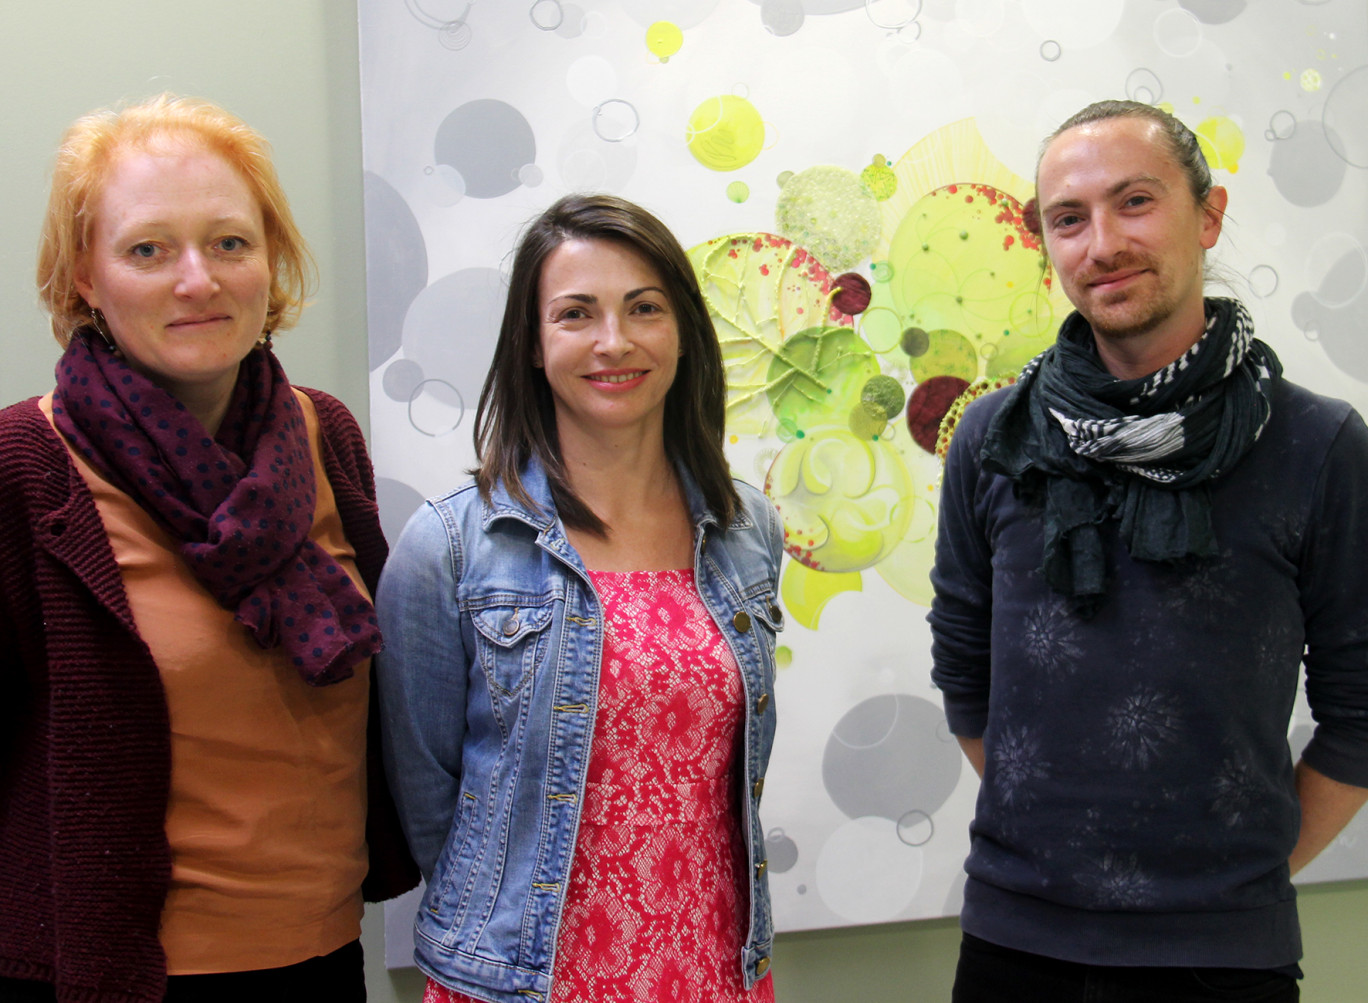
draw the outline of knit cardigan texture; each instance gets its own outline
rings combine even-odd
[[[0,628],[5,639],[0,658],[0,976],[53,983],[60,1003],[141,1003],[163,999],[167,968],[157,932],[171,874],[171,855],[164,828],[171,773],[168,712],[158,668],[136,628],[112,549],[90,491],[34,398],[0,410]],[[322,435],[322,459],[361,576],[373,593],[388,550],[378,520],[372,471],[360,429],[345,405],[324,393],[301,388],[314,402]],[[392,897],[416,885],[418,875],[405,848],[379,760],[378,721],[372,690],[368,759],[370,870],[362,890],[369,902]]]

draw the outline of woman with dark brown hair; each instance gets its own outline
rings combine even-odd
[[[771,919],[758,805],[772,740],[776,591],[783,536],[777,514],[759,492],[731,479],[723,451],[725,388],[720,348],[691,267],[677,241],[656,218],[632,203],[606,196],[568,196],[532,223],[516,253],[501,334],[476,417],[478,467],[474,482],[424,505],[405,529],[383,577],[378,605],[390,646],[384,657],[388,767],[409,841],[429,884],[415,927],[418,964],[429,974],[428,1001],[770,1000]]]

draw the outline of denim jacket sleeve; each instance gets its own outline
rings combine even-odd
[[[423,505],[410,519],[390,555],[381,579],[376,605],[387,645],[378,662],[386,771],[411,851],[426,881],[430,880],[456,809],[460,783],[464,735],[468,658],[460,625],[457,596],[463,557],[458,535],[431,503]]]

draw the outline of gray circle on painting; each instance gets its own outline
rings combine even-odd
[[[1279,283],[1279,274],[1272,266],[1261,264],[1251,269],[1248,279],[1249,288],[1254,295],[1263,298],[1269,297],[1277,290]]]
[[[1341,305],[1328,305],[1322,296],[1329,289],[1362,283],[1365,277],[1362,255],[1347,254],[1330,269],[1318,293],[1302,293],[1295,298],[1292,305],[1292,319],[1309,339],[1319,343],[1331,363],[1355,379],[1368,382],[1368,348],[1362,336],[1362,319],[1368,309],[1364,295]]]
[[[804,24],[805,14],[801,0],[763,0],[761,7],[761,18],[763,27],[772,35],[783,37],[796,33]]]
[[[1179,6],[1187,10],[1203,22],[1209,24],[1221,24],[1229,22],[1240,15],[1246,7],[1246,0],[1180,0]]]
[[[381,524],[384,535],[391,543],[397,541],[402,530],[411,516],[424,502],[423,496],[416,490],[403,482],[383,477],[377,477],[375,484]]]
[[[1279,110],[1270,117],[1269,128],[1266,132],[1266,137],[1271,141],[1279,141],[1291,138],[1296,132],[1297,121],[1294,114],[1286,110]]]
[[[1318,206],[1330,200],[1341,188],[1347,169],[1346,161],[1335,153],[1324,126],[1317,122],[1301,120],[1289,138],[1272,146],[1268,171],[1281,195],[1291,203],[1303,207]]]
[[[369,368],[374,371],[397,351],[401,343],[404,318],[414,299],[427,284],[428,265],[424,240],[416,218],[403,197],[383,178],[371,172],[364,172],[363,183],[367,277],[367,317],[369,336]]]
[[[767,833],[765,841],[767,868],[771,873],[783,873],[792,869],[798,861],[799,853],[797,844],[780,829],[776,828]]]
[[[1062,48],[1059,42],[1055,40],[1045,40],[1041,44],[1039,49],[1041,57],[1047,61],[1054,62],[1061,58],[1062,54]]]
[[[1162,99],[1163,93],[1162,83],[1157,75],[1151,69],[1141,67],[1134,70],[1126,77],[1125,90],[1127,97],[1131,100],[1146,104],[1156,104]]]
[[[407,403],[424,379],[424,374],[421,366],[409,359],[397,359],[386,368],[382,380],[382,386],[387,397],[401,403]]]
[[[502,318],[506,289],[498,271],[490,268],[470,268],[445,276],[425,288],[414,300],[404,321],[402,346],[405,358],[421,366],[425,379],[449,382],[465,401],[477,400],[492,358]]]
[[[899,838],[904,844],[915,847],[923,846],[931,840],[935,833],[935,823],[931,816],[925,812],[917,809],[913,809],[902,816],[897,823],[897,833]]]
[[[444,47],[454,51],[464,50],[470,43],[473,33],[468,24],[462,20],[445,24],[439,31],[439,40]]]
[[[1322,119],[1326,128],[1327,138],[1333,151],[1347,163],[1358,168],[1368,168],[1368,137],[1364,125],[1368,117],[1368,66],[1361,66],[1348,73],[1336,82],[1325,102]]]
[[[944,718],[942,710],[924,699],[901,694],[888,694],[867,699],[846,712],[834,728],[823,752],[822,776],[825,789],[838,808],[851,819],[875,815],[896,822],[913,809],[931,815],[944,804],[959,781],[963,759],[959,746],[942,742],[936,734]]]
[[[459,428],[465,418],[465,402],[458,389],[448,382],[440,379],[425,379],[415,387],[407,403],[407,415],[411,427],[422,434],[435,438],[451,434]]]
[[[562,8],[558,0],[537,0],[531,5],[529,16],[536,27],[544,31],[554,31],[560,27],[564,19]]]
[[[536,159],[536,144],[532,128],[522,114],[511,105],[496,99],[479,99],[462,105],[449,113],[438,127],[434,142],[434,157],[437,162],[447,164],[459,172],[465,183],[465,192],[468,197],[483,199],[494,198],[509,193],[519,186],[519,170]]]
[[[600,103],[593,111],[591,119],[592,127],[596,135],[605,142],[620,143],[631,137],[639,129],[640,118],[635,106],[624,100],[613,98]]]

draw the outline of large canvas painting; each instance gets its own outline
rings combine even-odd
[[[1368,8],[1358,0],[503,0],[360,0],[373,450],[387,531],[392,537],[423,498],[458,484],[473,461],[473,412],[501,316],[505,274],[521,226],[564,192],[612,191],[655,210],[689,249],[728,360],[729,459],[738,475],[763,488],[782,514],[786,537],[778,734],[762,807],[778,926],[782,931],[955,914],[977,781],[962,759],[929,681],[928,574],[934,545],[941,453],[966,400],[1009,379],[1051,341],[1067,308],[1023,219],[1040,140],[1071,112],[1100,97],[1126,97],[1167,107],[1193,128],[1231,202],[1214,262],[1296,381],[1366,408],[1368,393]],[[1368,874],[1368,822],[1356,822],[1304,876],[1309,881]],[[1020,640],[1047,655],[1064,640],[1046,618]],[[407,906],[394,907],[394,962],[406,960]],[[1300,703],[1288,740],[1303,745],[1312,721]]]

